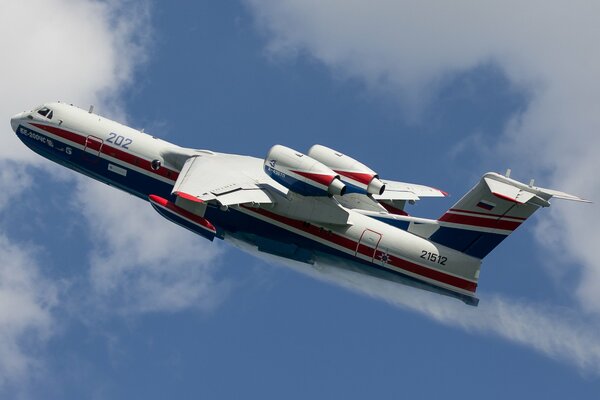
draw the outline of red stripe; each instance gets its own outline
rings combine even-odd
[[[493,195],[501,199],[511,202],[519,204],[524,204],[515,199],[510,197],[496,192],[492,192]]]
[[[306,178],[316,182],[325,186],[329,186],[334,179],[336,179],[334,175],[323,174],[304,172],[302,171],[292,170],[290,171]]]
[[[434,189],[442,193],[444,197],[448,197],[449,195],[449,193],[437,188],[431,187]]]
[[[164,166],[154,171],[151,166],[151,161],[142,158],[117,148],[110,146],[105,141],[101,148],[101,153],[117,159],[128,164],[135,166],[155,175],[163,176],[168,179],[177,180],[178,172],[164,167]],[[68,131],[58,127],[32,123],[36,127],[43,130],[85,147],[87,136]]]
[[[59,128],[53,126],[49,126],[36,123],[32,123],[32,125],[38,128],[46,131],[61,137],[75,143],[85,146],[86,138],[84,136]]]
[[[475,216],[469,216],[461,215],[450,213],[445,213],[438,221],[445,222],[454,223],[474,226],[498,229],[514,231],[519,225],[520,227],[521,222],[516,222],[503,220],[499,220],[483,218]]]
[[[448,211],[460,212],[463,213],[475,214],[479,215],[496,217],[505,218],[510,218],[525,221],[527,218],[497,214],[489,213],[478,212],[469,210],[455,209],[453,208]]]
[[[427,278],[438,281],[443,282],[452,286],[458,287],[471,292],[475,292],[477,287],[477,283],[468,281],[461,278],[445,274],[442,272],[424,267],[407,261],[390,254],[388,254],[388,264],[401,268],[412,273],[427,277]],[[378,258],[384,253],[378,250],[375,257]]]
[[[361,183],[365,185],[368,185],[371,181],[375,175],[376,174],[364,173],[356,172],[352,172],[341,170],[335,170],[335,172],[339,174]]]
[[[149,200],[167,209],[180,216],[190,220],[210,231],[216,234],[216,229],[211,222],[204,218],[194,214],[190,212],[159,196],[155,195],[150,195]]]
[[[177,191],[179,192],[174,192],[173,194],[184,199],[194,202],[199,203],[204,203],[204,201],[192,195],[188,194],[184,192],[181,192]]]
[[[301,221],[278,215],[262,209],[257,209],[241,206],[248,210],[262,215],[322,239],[352,251],[357,251],[357,242],[353,240],[306,222]],[[390,259],[387,264],[427,278],[441,282],[471,292],[475,292],[477,284],[473,282],[422,266],[389,254]],[[365,255],[370,258],[373,257],[373,248],[365,246],[358,246],[359,253]],[[382,252],[378,251],[375,255],[376,257]]]

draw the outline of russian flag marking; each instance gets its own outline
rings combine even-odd
[[[484,200],[481,200],[477,205],[477,207],[490,211],[495,207],[495,204]]]

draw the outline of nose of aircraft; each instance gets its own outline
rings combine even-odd
[[[23,113],[19,113],[11,117],[11,126],[15,134],[20,123]]]

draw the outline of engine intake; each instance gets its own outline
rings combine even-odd
[[[298,152],[290,148],[280,145],[275,145],[269,151],[264,162],[264,170],[271,178],[295,192],[302,195],[311,196],[343,195],[346,191],[346,186],[340,179],[339,175],[322,163],[304,154]]]
[[[309,150],[308,155],[318,161],[330,168],[336,173],[340,175],[341,180],[346,184],[349,192],[368,194],[383,194],[386,185],[378,178],[378,174],[365,165],[348,156],[327,147],[318,144],[312,146]]]

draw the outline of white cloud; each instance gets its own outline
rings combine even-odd
[[[443,324],[458,327],[470,332],[479,332],[495,335],[529,347],[551,358],[565,361],[576,366],[583,372],[600,375],[600,339],[597,334],[600,327],[600,321],[590,320],[585,316],[571,310],[528,302],[526,303],[495,295],[481,294],[482,301],[478,307],[470,307],[454,299],[336,267],[340,261],[333,259],[322,259],[314,267],[282,258],[261,253],[260,257],[277,265],[284,265],[297,271],[383,301],[406,310],[418,312]],[[252,251],[248,246],[238,243],[241,248],[247,251]]]
[[[148,32],[147,23],[147,10],[142,3],[133,9],[133,3],[124,1],[103,2],[87,0],[83,1],[67,0],[23,0],[1,2],[0,9],[0,46],[3,50],[3,60],[0,66],[0,85],[3,94],[0,100],[0,117],[4,120],[3,127],[7,129],[10,115],[32,108],[44,102],[62,100],[85,106],[89,104],[102,105],[96,110],[113,112],[117,109],[109,102],[98,104],[111,96],[114,101],[122,86],[128,82],[136,65],[144,58],[143,44]],[[5,135],[0,150],[0,158],[36,162],[40,158],[24,147],[14,135]]]
[[[62,100],[84,105],[96,104],[99,111],[118,113],[118,94],[130,82],[135,68],[144,58],[144,47],[148,32],[148,10],[146,2],[133,3],[126,0],[111,0],[106,2],[89,0],[23,0],[0,2],[0,47],[3,53],[0,68],[0,86],[2,93],[0,100],[0,117],[3,121],[3,143],[0,147],[0,212],[7,212],[5,206],[33,184],[27,166],[41,165],[42,158],[27,149],[10,130],[9,119],[11,115],[47,101]],[[0,385],[29,377],[34,366],[39,365],[36,350],[53,331],[52,326],[57,320],[57,286],[45,279],[41,268],[35,261],[35,254],[27,244],[16,243],[6,236],[0,227]],[[18,207],[19,203],[15,202],[10,207]]]
[[[118,312],[127,314],[160,311],[177,311],[190,308],[210,310],[221,301],[228,290],[228,284],[214,279],[215,262],[222,249],[217,242],[212,243],[165,220],[148,203],[100,183],[82,178],[77,185],[77,204],[87,221],[93,244],[91,255],[90,283],[93,290],[95,306],[106,307],[112,312]]]
[[[0,212],[9,204],[10,200],[21,193],[30,186],[32,181],[27,171],[26,165],[18,162],[3,160],[0,157],[0,188],[3,188],[0,191]]]
[[[53,332],[52,319],[52,311],[57,302],[57,287],[40,275],[38,263],[24,249],[10,242],[5,236],[0,234],[0,291],[0,387],[8,381],[18,380],[27,376],[38,366],[36,359],[30,352],[32,343],[43,342]],[[30,343],[29,347],[24,347],[23,343]]]
[[[362,79],[372,88],[394,93],[413,111],[418,110],[434,95],[441,82],[454,74],[467,72],[479,66],[494,63],[515,87],[527,94],[528,102],[526,109],[512,119],[499,143],[511,142],[511,154],[520,164],[521,171],[546,175],[545,185],[600,200],[600,182],[594,174],[600,167],[597,151],[600,146],[600,75],[600,52],[598,48],[600,3],[592,1],[548,2],[542,0],[481,2],[463,1],[446,2],[433,0],[416,2],[388,0],[363,1],[357,0],[247,0],[261,28],[267,34],[269,51],[274,55],[307,54],[329,66],[337,75]],[[553,216],[539,236],[547,236],[549,231],[554,232],[554,249],[581,263],[581,279],[577,282],[576,298],[586,310],[600,314],[600,262],[592,250],[598,240],[597,225],[600,221],[600,208],[568,204],[557,207],[543,217]]]

